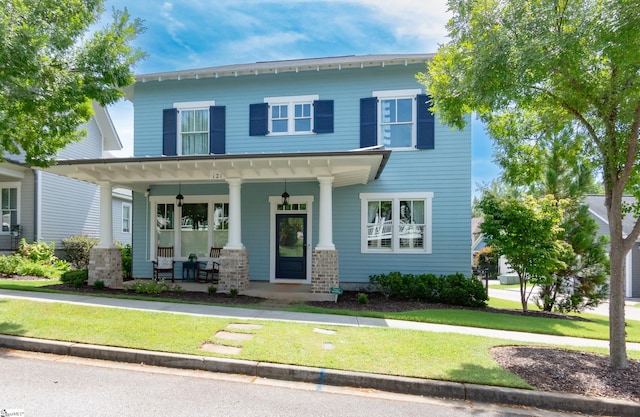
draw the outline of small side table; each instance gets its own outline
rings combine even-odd
[[[182,277],[183,281],[192,280],[190,281],[195,281],[197,276],[198,263],[196,262],[183,262],[182,265]]]

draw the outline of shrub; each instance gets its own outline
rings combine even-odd
[[[16,254],[19,256],[32,261],[48,264],[54,264],[59,260],[54,254],[55,248],[55,244],[52,242],[48,244],[42,241],[27,243],[23,237],[20,241]]]
[[[60,279],[64,283],[72,284],[73,286],[77,288],[81,286],[86,284],[88,279],[88,270],[84,270],[72,269],[74,270],[69,270],[63,273]]]
[[[90,237],[86,235],[76,235],[62,239],[61,242],[65,250],[67,259],[76,269],[85,269],[89,266],[90,251],[98,242],[97,238]]]
[[[217,293],[217,287],[213,285],[210,285],[208,288],[208,293],[212,295]]]
[[[135,293],[146,294],[159,294],[166,291],[170,291],[170,287],[163,279],[155,280],[145,280],[138,279],[125,283],[123,287],[127,291],[134,291]]]
[[[481,307],[485,307],[488,296],[480,280],[468,278],[461,274],[455,274],[437,277],[433,274],[426,274],[416,275],[397,272],[386,274],[370,275],[370,283],[378,290],[382,292],[388,297],[403,300],[419,301],[433,303],[441,303],[453,305]]]
[[[96,280],[93,285],[94,289],[103,289],[105,288],[105,284],[104,281],[100,280]]]
[[[234,298],[238,296],[239,294],[239,290],[236,288],[232,288],[231,290],[230,288],[230,293],[231,297],[235,297]]]
[[[368,299],[368,295],[365,293],[358,293],[357,296],[357,300],[359,304],[368,304],[369,300]]]
[[[125,245],[121,246],[122,262],[122,267],[123,279],[130,279],[132,276],[132,247],[129,243]]]

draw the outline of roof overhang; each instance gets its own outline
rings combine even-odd
[[[391,150],[373,149],[363,149],[350,151],[270,154],[241,154],[145,157],[74,160],[59,160],[56,165],[41,169],[47,172],[91,183],[98,184],[108,182],[114,187],[120,187],[142,192],[151,185],[172,183],[193,184],[223,183],[228,179],[240,179],[244,182],[268,182],[280,180],[301,181],[314,181],[321,177],[334,177],[333,186],[340,187],[358,184],[365,184],[379,177],[391,153]]]

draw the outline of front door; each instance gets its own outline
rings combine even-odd
[[[306,270],[307,244],[306,240],[307,214],[276,214],[276,278],[283,279],[306,279]]]

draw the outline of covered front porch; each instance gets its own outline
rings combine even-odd
[[[338,252],[333,241],[333,188],[357,184],[365,184],[379,177],[391,152],[374,148],[349,151],[281,154],[233,155],[206,155],[59,161],[46,171],[100,185],[101,226],[99,243],[92,251],[89,273],[89,283],[101,280],[109,287],[117,288],[122,286],[119,250],[113,244],[111,202],[112,188],[128,188],[134,192],[134,205],[145,205],[143,218],[134,215],[133,224],[144,222],[144,227],[133,228],[134,257],[138,253],[139,274],[133,273],[136,278],[151,277],[152,265],[162,236],[156,233],[156,206],[161,203],[172,218],[174,232],[169,241],[175,248],[176,273],[180,273],[180,265],[188,260],[190,247],[182,240],[183,206],[205,200],[209,211],[206,221],[207,227],[212,228],[216,199],[225,198],[226,219],[225,240],[220,256],[218,291],[228,292],[236,288],[242,295],[268,288],[271,293],[316,294],[332,299],[331,289],[339,287]],[[280,219],[300,217],[304,239],[300,277],[279,271],[278,231]],[[251,255],[242,239],[255,239],[250,230],[243,231],[243,223],[256,222],[250,206],[260,204],[265,211],[259,216],[264,235],[269,230],[269,265],[253,263],[251,276],[263,278],[268,275],[270,287],[264,287],[261,281],[251,280],[249,270]],[[287,185],[304,184],[304,195],[287,195]],[[213,233],[209,231],[208,240],[198,252],[207,254],[214,243]],[[255,197],[257,190],[262,194],[260,198]],[[146,230],[136,236],[136,231]]]

